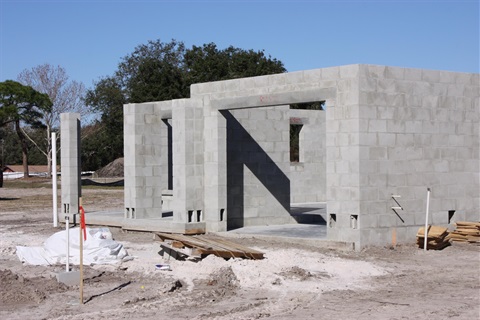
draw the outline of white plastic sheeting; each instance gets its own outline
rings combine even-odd
[[[122,245],[113,240],[112,235],[108,228],[86,228],[87,232],[87,239],[83,243],[83,264],[87,265],[94,264],[113,264],[121,261],[129,255]],[[31,247],[17,246],[16,251],[17,255],[22,262],[33,265],[46,265],[65,264],[67,248],[66,239],[66,231],[60,231],[49,237],[45,242],[43,247]],[[80,252],[79,248],[80,238],[80,233],[79,228],[70,228],[69,233],[70,242],[69,259],[70,264],[80,264]]]

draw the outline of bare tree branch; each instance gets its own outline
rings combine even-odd
[[[47,158],[49,177],[51,173],[52,153],[52,148],[51,133],[54,128],[58,128],[60,124],[60,113],[73,112],[78,113],[82,116],[88,115],[88,108],[83,102],[83,98],[86,92],[86,88],[82,83],[75,81],[70,81],[68,76],[64,68],[60,66],[53,66],[49,64],[43,64],[30,69],[26,69],[21,72],[18,77],[19,82],[30,86],[39,92],[47,94],[53,104],[51,112],[44,112],[42,120],[46,126],[46,130],[47,148],[43,149],[31,139],[30,140]]]

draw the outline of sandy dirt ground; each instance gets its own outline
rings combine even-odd
[[[21,263],[16,254],[16,246],[40,246],[50,235],[62,229],[52,227],[51,192],[48,184],[40,184],[33,188],[22,188],[7,183],[6,188],[0,188],[0,319],[284,319],[480,319],[480,246],[456,243],[441,251],[423,251],[412,244],[390,248],[369,248],[359,252],[343,252],[278,241],[263,240],[252,237],[230,239],[265,253],[265,260],[225,259],[209,256],[198,262],[188,261],[164,260],[159,254],[160,246],[149,233],[127,232],[110,227],[115,240],[124,245],[133,260],[111,265],[84,266],[84,304],[79,304],[79,286],[67,286],[56,282],[55,273],[64,271],[65,266],[32,266]],[[123,193],[122,189],[98,189],[83,189],[84,205],[87,211],[122,210]],[[171,271],[155,270],[155,264],[170,264]]]

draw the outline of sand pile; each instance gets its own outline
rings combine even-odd
[[[95,177],[104,178],[108,178],[123,177],[124,175],[124,158],[118,158],[104,167],[96,171],[94,175]]]

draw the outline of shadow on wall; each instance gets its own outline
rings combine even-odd
[[[284,173],[240,123],[228,110],[220,111],[226,120],[227,134],[227,213],[227,230],[244,227],[244,221],[245,200],[244,196],[244,165],[248,168],[281,205],[288,213],[290,210],[290,180]]]

